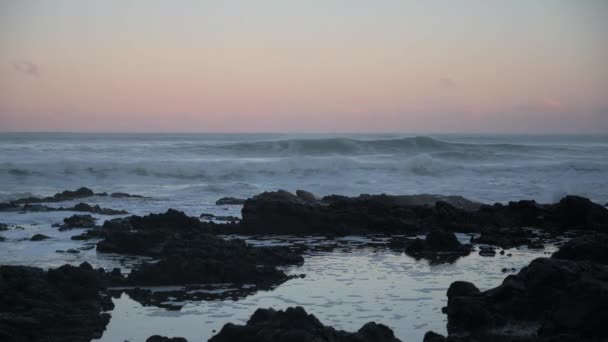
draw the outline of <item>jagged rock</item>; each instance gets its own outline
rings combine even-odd
[[[144,198],[144,196],[131,194],[120,192],[115,192],[110,194],[110,197],[115,198]]]
[[[4,231],[8,230],[8,225],[6,224],[0,223],[0,231]]]
[[[216,201],[216,205],[242,205],[244,204],[246,200],[244,199],[237,198],[231,197],[225,197],[221,198]]]
[[[358,332],[352,333],[336,330],[332,327],[323,325],[315,316],[306,313],[302,307],[292,307],[280,312],[272,309],[258,309],[251,317],[245,326],[228,323],[224,326],[219,333],[211,338],[208,342],[230,342],[234,341],[249,342],[369,342],[398,342],[391,329],[383,325],[372,322],[366,323]]]
[[[94,228],[96,219],[90,215],[80,215],[76,214],[64,219],[64,223],[59,227],[59,230],[67,230],[77,228]]]
[[[552,222],[558,225],[563,229],[578,229],[591,230],[608,233],[608,210],[603,206],[593,202],[586,198],[575,196],[566,196],[560,200],[557,204],[552,207],[554,213],[550,218]]]
[[[77,203],[72,209],[68,208],[63,210],[69,210],[87,212],[98,214],[107,215],[119,215],[128,214],[128,212],[124,210],[117,210],[105,208],[102,208],[98,205],[92,206],[85,203]]]
[[[427,234],[426,239],[405,239],[405,252],[409,255],[419,258],[424,258],[436,263],[447,262],[453,262],[462,256],[470,254],[471,249],[471,245],[464,245],[459,242],[454,233],[441,230],[434,230]]]
[[[492,257],[496,255],[496,253],[495,248],[494,248],[490,246],[481,246],[480,245],[479,250],[480,248],[479,255],[484,256]]]
[[[30,241],[40,241],[45,240],[50,238],[51,237],[41,234],[34,234],[30,239]]]
[[[552,258],[574,260],[587,260],[601,264],[608,265],[608,234],[594,234],[573,238],[565,244],[556,252],[552,256]]]
[[[487,229],[483,230],[480,236],[476,238],[472,236],[471,241],[472,243],[485,244],[498,246],[504,249],[508,249],[519,246],[530,244],[534,234],[528,230],[521,228],[495,228],[493,229]]]
[[[608,318],[608,267],[587,262],[578,262],[567,260],[540,258],[533,261],[516,275],[509,275],[499,287],[481,293],[474,285],[464,282],[453,283],[448,290],[448,305],[445,311],[448,316],[448,330],[451,336],[471,336],[475,338],[482,336],[488,340],[509,340],[509,329],[501,329],[507,326],[534,328],[527,332],[523,330],[515,333],[523,336],[521,341],[544,340],[557,340],[575,337],[582,341],[594,341],[608,338],[608,332],[605,328],[605,323]]]
[[[102,274],[85,263],[79,267],[65,265],[56,269],[45,271],[39,268],[20,266],[0,266],[0,341],[48,341],[52,342],[75,341],[88,341],[100,337],[111,316],[102,312],[114,308],[111,299],[100,294],[105,285]]]
[[[301,200],[305,202],[314,202],[318,201],[318,199],[313,193],[303,190],[296,190],[296,197]]]
[[[33,203],[54,202],[64,201],[94,196],[94,192],[90,189],[85,187],[82,187],[74,191],[66,190],[60,193],[56,193],[55,195],[47,197],[42,198],[36,197],[30,197],[18,199],[10,203],[17,204],[29,204]]]

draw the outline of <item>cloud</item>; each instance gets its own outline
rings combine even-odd
[[[38,65],[28,60],[18,60],[13,63],[13,67],[15,71],[34,77],[39,77],[40,75],[40,69]]]
[[[455,87],[456,85],[455,81],[451,78],[440,78],[437,82],[437,86],[442,89],[450,89]]]

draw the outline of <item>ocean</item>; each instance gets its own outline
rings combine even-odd
[[[143,198],[90,197],[85,202],[141,215],[174,208],[196,216],[202,213],[240,216],[240,206],[217,206],[214,201],[225,196],[245,198],[264,191],[283,189],[294,192],[300,188],[319,195],[398,194],[428,193],[461,196],[487,203],[526,199],[552,203],[566,194],[582,195],[602,204],[608,202],[608,136],[413,135],[395,134],[109,134],[1,133],[0,138],[0,202],[27,196],[44,196],[85,186],[97,192],[124,192],[147,196]],[[328,325],[354,332],[369,320],[387,324],[403,341],[420,341],[427,330],[445,333],[446,317],[440,311],[446,304],[446,289],[455,280],[469,280],[483,290],[499,285],[506,276],[502,269],[520,269],[535,258],[550,255],[557,247],[548,244],[544,250],[533,250],[522,247],[510,250],[511,256],[482,257],[475,252],[451,264],[431,264],[394,251],[369,247],[374,240],[352,236],[335,240],[345,246],[330,252],[306,252],[304,265],[284,268],[287,274],[306,274],[305,278],[292,279],[270,291],[261,291],[240,300],[185,301],[180,311],[142,305],[125,294],[114,300],[116,307],[101,341],[142,341],[154,334],[185,337],[190,341],[206,341],[226,323],[244,323],[258,307],[284,308],[299,305]],[[1,264],[30,265],[47,268],[87,261],[95,267],[121,267],[126,273],[143,258],[97,253],[94,248],[75,254],[55,252],[84,246],[82,242],[69,239],[82,230],[60,231],[52,226],[73,212],[52,211],[24,213],[10,212],[0,213],[0,222],[16,228],[3,232],[0,253]],[[318,243],[313,237],[277,237],[262,239],[244,238],[252,245],[285,245],[294,240]],[[29,237],[38,233],[52,237],[44,241],[29,241]],[[81,201],[67,201],[48,205],[67,207]],[[469,242],[469,235],[457,234],[461,242]],[[107,216],[93,215],[102,222]]]

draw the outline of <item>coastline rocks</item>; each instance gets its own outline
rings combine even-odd
[[[530,244],[534,234],[528,230],[521,228],[497,228],[493,229],[484,229],[479,237],[471,237],[471,243],[485,244],[498,246],[504,249],[508,249],[519,246]]]
[[[30,197],[18,199],[11,203],[18,204],[41,203],[44,202],[55,202],[64,201],[82,198],[94,196],[94,192],[90,189],[85,187],[82,187],[74,191],[66,190],[60,193],[56,193],[55,195],[47,197],[42,198],[36,197]]]
[[[51,237],[41,234],[34,234],[30,239],[30,241],[40,241],[45,240],[50,238]]]
[[[76,214],[71,216],[64,219],[64,223],[59,226],[60,231],[68,230],[76,228],[95,228],[96,226],[95,221],[97,220],[89,214],[81,215]]]
[[[332,327],[323,325],[315,316],[309,314],[301,307],[291,307],[283,311],[276,311],[272,309],[259,309],[251,316],[246,325],[237,325],[230,323],[226,324],[219,333],[211,338],[208,342],[230,342],[234,341],[251,342],[290,342],[294,341],[303,342],[398,342],[391,329],[381,324],[370,322],[354,333],[337,330]]]
[[[144,198],[144,196],[139,195],[131,194],[120,192],[113,192],[115,193],[111,193],[109,196],[113,198]]]
[[[87,341],[100,337],[110,318],[109,314],[101,312],[112,309],[113,305],[110,298],[99,293],[105,285],[100,272],[92,269],[90,265],[85,263],[78,267],[66,265],[46,271],[39,268],[22,266],[0,266],[0,326],[0,341]]]
[[[64,209],[65,210],[71,210],[75,211],[88,212],[97,214],[108,215],[121,215],[128,214],[128,212],[124,210],[117,210],[105,208],[102,208],[98,205],[92,206],[85,203],[77,203],[72,209],[68,208]]]
[[[215,204],[218,205],[242,205],[244,204],[246,200],[244,199],[237,198],[231,197],[225,197],[218,199]]]
[[[169,209],[166,213],[145,215],[107,221],[101,229],[104,239],[97,244],[97,251],[158,257],[160,261],[153,263],[145,263],[134,269],[127,279],[128,283],[135,286],[146,285],[178,285],[220,283],[255,284],[257,288],[268,288],[281,283],[289,279],[285,273],[279,270],[274,266],[300,264],[304,261],[300,254],[286,247],[250,247],[241,239],[226,240],[211,234],[217,225],[213,223],[203,222],[194,217],[190,217],[179,211]]]
[[[591,235],[587,235],[574,238],[566,243],[557,251],[552,255],[552,258],[572,260],[587,260],[601,264],[608,265],[608,234],[595,234]]]
[[[522,337],[522,341],[573,336],[582,341],[608,338],[608,332],[605,328],[605,323],[608,318],[608,267],[586,262],[577,262],[566,260],[540,258],[533,261],[516,275],[510,275],[496,288],[481,292],[472,283],[462,282],[454,282],[448,290],[448,306],[443,310],[448,316],[448,331],[451,336],[469,336],[475,338],[493,336],[491,340],[509,340],[510,334]]]
[[[603,206],[593,202],[586,198],[575,196],[566,196],[553,206],[554,214],[551,220],[560,225],[562,229],[573,229],[592,230],[600,232],[608,232],[608,210]]]
[[[305,202],[314,202],[318,201],[318,199],[313,193],[303,190],[296,190],[296,197],[301,200]]]
[[[412,256],[428,259],[437,262],[452,262],[458,259],[458,258],[469,254],[471,250],[471,245],[464,245],[459,242],[454,233],[441,230],[433,230],[427,235],[425,239],[421,239],[417,238],[412,240],[407,238],[405,241],[405,253]]]

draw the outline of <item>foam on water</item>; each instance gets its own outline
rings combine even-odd
[[[0,200],[17,197],[24,193],[45,194],[79,186],[88,186],[96,190],[137,192],[154,197],[165,197],[172,201],[208,204],[223,196],[246,197],[262,191],[283,188],[293,191],[301,187],[323,196],[334,193],[348,195],[382,192],[396,194],[431,193],[462,195],[478,201],[492,202],[528,198],[549,202],[564,193],[580,194],[601,202],[608,201],[608,136],[457,136],[349,135],[277,135],[249,134],[231,135],[209,134],[15,134],[2,133],[0,137]]]

